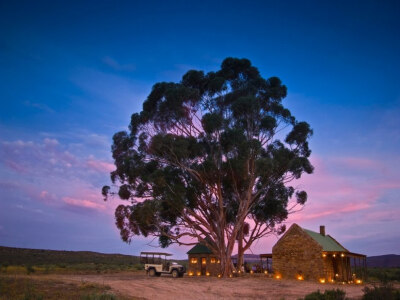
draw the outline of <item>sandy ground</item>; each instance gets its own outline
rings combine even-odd
[[[91,275],[52,275],[51,278],[69,282],[91,282],[109,285],[115,291],[127,296],[144,299],[251,299],[284,299],[286,300],[297,299],[313,291],[339,288],[345,290],[348,297],[352,299],[359,299],[362,294],[363,285],[348,285],[322,284],[304,281],[286,280],[279,280],[263,277],[247,277],[222,279],[203,277],[185,277],[175,279],[169,276],[153,277],[148,277],[142,272],[124,273]]]

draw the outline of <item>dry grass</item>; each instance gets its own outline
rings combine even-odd
[[[321,284],[312,282],[291,280],[278,280],[262,276],[258,276],[222,279],[206,277],[186,277],[175,279],[169,276],[153,277],[147,277],[144,272],[124,273],[96,275],[82,275],[72,276],[60,275],[56,277],[67,282],[78,282],[83,280],[100,284],[105,283],[115,290],[129,297],[138,297],[144,299],[271,299],[275,300],[284,299],[288,300],[301,298],[314,291],[339,288],[344,290],[349,298],[354,299],[359,299],[363,294],[362,290],[363,286],[356,285]]]
[[[131,298],[121,296],[112,291],[109,285],[100,284],[92,282],[87,282],[83,281],[79,282],[66,282],[62,280],[57,280],[41,276],[11,275],[0,275],[0,300],[26,300],[24,299],[36,300],[46,299],[51,300],[70,299],[95,300],[100,299],[104,300],[131,299]]]

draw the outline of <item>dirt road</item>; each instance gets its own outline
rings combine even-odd
[[[123,273],[91,275],[51,275],[52,278],[70,282],[83,281],[109,285],[115,291],[127,296],[145,299],[155,299],[159,300],[164,299],[269,299],[273,300],[285,299],[287,300],[296,299],[314,291],[320,290],[341,288],[346,291],[347,296],[353,299],[361,298],[363,286],[353,285],[322,284],[304,281],[286,280],[279,280],[263,277],[247,277],[223,279],[203,277],[187,277],[175,279],[167,276],[157,277],[148,277],[142,272],[135,273]]]

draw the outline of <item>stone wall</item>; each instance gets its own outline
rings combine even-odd
[[[283,278],[296,279],[300,274],[304,280],[320,280],[321,278],[325,278],[328,265],[324,263],[324,259],[322,256],[322,247],[304,232],[298,225],[294,224],[286,233],[275,245],[272,250],[273,257],[272,262],[273,269],[275,274],[279,274]]]
[[[220,263],[219,259],[216,255],[212,254],[189,254],[188,261],[188,267],[187,274],[190,276],[218,276],[220,273]]]

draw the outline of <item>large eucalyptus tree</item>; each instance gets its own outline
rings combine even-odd
[[[167,82],[156,83],[143,105],[143,111],[132,115],[129,130],[116,133],[113,138],[112,152],[116,168],[111,174],[111,180],[118,188],[117,195],[128,203],[117,207],[115,212],[116,224],[124,241],[129,243],[135,235],[156,236],[161,246],[166,247],[173,243],[191,245],[200,241],[204,243],[221,258],[221,273],[227,277],[232,271],[231,257],[235,242],[239,240],[239,266],[242,261],[243,253],[256,240],[270,233],[280,233],[285,230],[282,223],[294,207],[289,207],[289,201],[301,206],[307,199],[307,194],[288,185],[290,181],[300,178],[303,173],[313,173],[313,168],[308,159],[311,152],[308,145],[308,140],[312,134],[309,124],[297,121],[281,103],[287,92],[286,88],[278,77],[262,78],[258,70],[247,59],[225,58],[218,72],[188,71],[179,83]],[[109,186],[104,186],[102,191],[105,198],[114,193]]]

